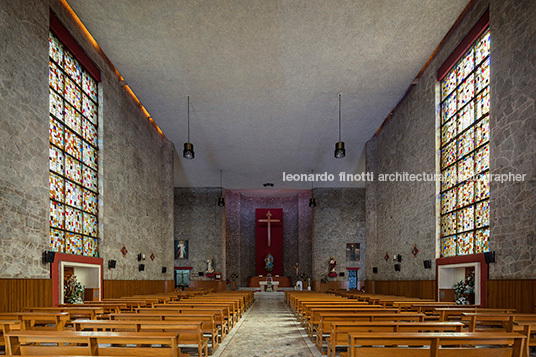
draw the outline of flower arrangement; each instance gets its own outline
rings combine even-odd
[[[464,293],[465,289],[465,282],[462,280],[454,284],[454,291],[455,293],[460,294]]]
[[[85,290],[85,286],[78,282],[76,276],[73,275],[66,279],[64,289],[64,297],[66,303],[75,304],[83,304],[82,294],[83,294]]]
[[[456,305],[469,305],[469,302],[467,298],[463,296],[461,296],[455,301]]]
[[[458,282],[454,284],[453,288],[455,293],[456,299],[455,303],[458,305],[469,305],[470,303],[468,296],[474,292],[474,274],[468,274],[465,279]]]

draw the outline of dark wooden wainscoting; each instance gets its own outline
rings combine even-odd
[[[53,286],[52,279],[0,279],[0,312],[12,312],[21,311],[23,307],[41,307],[52,306],[53,300]]]
[[[531,279],[523,280],[513,280],[488,280],[487,284],[487,305],[491,308],[515,308],[517,312],[526,313],[536,313],[536,280]]]
[[[409,297],[432,299],[436,299],[436,284],[435,280],[410,280],[392,281],[365,281],[365,290],[370,293],[390,295],[397,295]]]
[[[134,295],[159,293],[174,290],[174,280],[104,280],[103,298],[117,298],[125,296],[130,296]]]
[[[348,281],[327,281],[327,283],[323,283],[320,281],[312,281],[311,283],[313,292],[314,291],[323,292],[330,290],[344,289],[348,289]],[[306,289],[306,284],[304,284],[304,289]]]
[[[226,283],[227,282],[218,280],[219,281],[209,280],[191,280],[190,283],[190,288],[193,289],[214,289],[214,291],[222,291],[226,290]]]

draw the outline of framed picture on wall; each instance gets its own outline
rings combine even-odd
[[[175,259],[188,259],[188,254],[189,250],[188,245],[188,240],[175,240],[174,243]]]
[[[346,260],[349,261],[360,261],[360,243],[347,243],[346,246]]]

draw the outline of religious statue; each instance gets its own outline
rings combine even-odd
[[[265,270],[268,271],[272,271],[273,269],[273,264],[274,260],[273,256],[269,253],[264,260],[265,264]]]
[[[300,269],[299,264],[300,263],[296,262],[295,267],[296,275],[296,279],[298,279],[299,275],[299,267]]]
[[[333,256],[331,257],[330,258],[329,265],[330,271],[328,275],[330,277],[336,277],[337,275],[337,274],[335,270],[336,264],[336,262]]]
[[[213,262],[213,260],[211,259],[209,259],[205,262],[207,263],[207,267],[206,272],[207,274],[211,274],[214,273]]]
[[[266,290],[264,291],[271,292],[273,291],[272,283],[273,279],[271,274],[267,274],[267,278],[266,281],[267,283]]]

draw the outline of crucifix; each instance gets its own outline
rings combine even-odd
[[[267,217],[267,219],[259,219],[258,222],[263,223],[267,223],[267,229],[268,227],[267,234],[267,244],[269,248],[271,245],[271,223],[276,223],[281,221],[278,219],[271,219],[272,214],[271,213],[269,210],[266,215]]]

